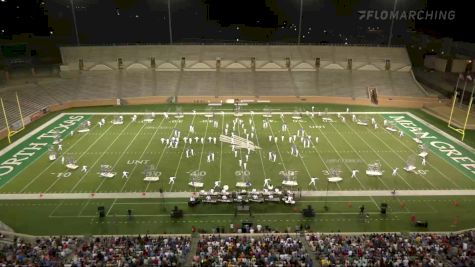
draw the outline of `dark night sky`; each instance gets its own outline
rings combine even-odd
[[[175,42],[231,42],[235,41],[278,42],[296,42],[298,30],[300,0],[171,0],[173,38]],[[74,0],[79,34],[81,43],[169,43],[167,0]],[[357,10],[392,10],[394,0],[304,0],[301,42],[357,43],[384,44],[387,40],[390,21],[359,21]],[[70,4],[70,0],[0,0],[0,39],[8,40],[16,34],[29,33],[36,35],[49,36],[62,44],[74,44],[75,36]],[[475,38],[467,29],[466,23],[472,17],[465,1],[409,0],[398,0],[398,10],[456,10],[456,19],[452,21],[396,21],[394,28],[394,43],[405,44],[408,29],[414,29],[439,37],[451,37],[457,40],[475,42]],[[368,32],[368,27],[377,30]]]

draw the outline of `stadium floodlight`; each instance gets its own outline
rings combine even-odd
[[[392,46],[391,45],[393,32],[394,21],[394,17],[396,16],[391,16],[391,21],[389,34],[388,43],[388,47]],[[394,15],[396,10],[397,2],[397,0],[394,0],[394,4],[392,14]]]

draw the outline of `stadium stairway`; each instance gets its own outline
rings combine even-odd
[[[305,235],[300,235],[298,238],[305,248],[306,252],[313,262],[313,266],[320,266],[320,264],[317,260],[315,252],[313,251],[305,237]]]
[[[186,255],[185,261],[183,266],[192,266],[193,261],[193,257],[196,255],[197,245],[200,238],[200,236],[198,235],[192,235],[190,250],[190,251],[187,256]]]

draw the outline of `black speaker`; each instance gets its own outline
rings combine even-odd
[[[416,222],[415,226],[425,228],[429,227],[428,226],[428,222],[426,221],[416,221]]]
[[[386,214],[388,205],[386,204],[388,203],[381,203],[380,209],[380,213],[382,214]]]
[[[305,209],[303,209],[302,213],[304,217],[315,217],[315,213],[313,209],[309,204],[308,207]]]
[[[104,206],[99,206],[98,209],[99,216],[100,218],[104,218],[105,216],[105,210]]]

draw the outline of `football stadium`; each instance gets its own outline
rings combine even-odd
[[[455,27],[457,7],[444,6],[435,11],[429,1],[423,6],[403,6],[394,20],[384,20],[385,10],[397,9],[397,1],[369,14],[374,3],[363,6],[328,2],[319,4],[302,1],[263,1],[235,3],[226,6],[216,1],[146,3],[142,1],[103,1],[47,1],[25,4],[9,0],[0,1],[5,17],[1,36],[0,122],[0,266],[475,266],[475,119],[473,115],[475,45],[441,30],[451,42],[426,35],[423,29],[437,26],[432,20],[450,20],[447,27]],[[29,29],[13,28],[7,21],[16,14],[26,14],[35,8],[43,12],[50,28],[49,37],[20,37]],[[319,38],[321,18],[307,18],[335,8],[329,16],[345,29],[355,20],[357,31],[326,28]],[[156,30],[163,36],[146,38],[140,29],[155,22],[151,16],[164,16]],[[102,16],[124,29],[124,36],[111,34],[107,25],[100,25]],[[192,33],[178,21],[185,21],[203,33]],[[256,9],[246,18],[241,18],[244,5]],[[415,31],[409,31],[406,22],[416,23]],[[205,21],[219,26],[201,25]],[[179,17],[173,25],[172,15]]]

